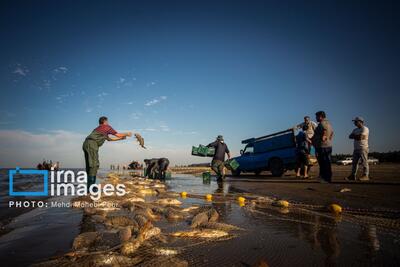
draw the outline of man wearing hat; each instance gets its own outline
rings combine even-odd
[[[207,147],[213,147],[215,148],[215,152],[211,165],[212,168],[217,175],[217,181],[222,181],[224,177],[224,170],[225,152],[227,155],[229,160],[230,158],[230,152],[226,144],[222,135],[219,135],[214,142],[210,143]]]
[[[352,171],[351,175],[346,180],[356,180],[356,176],[360,160],[363,167],[363,175],[358,179],[361,181],[369,181],[369,174],[368,155],[369,149],[368,144],[369,130],[364,124],[364,119],[361,117],[356,117],[353,121],[356,127],[349,136],[349,138],[354,140],[354,149],[352,163]]]

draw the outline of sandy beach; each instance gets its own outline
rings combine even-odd
[[[371,180],[368,182],[350,182],[343,180],[351,172],[351,166],[344,166],[332,165],[333,171],[333,184],[321,184],[315,179],[318,175],[318,166],[313,167],[310,174],[313,178],[305,180],[296,178],[294,172],[286,173],[284,177],[276,178],[265,172],[261,176],[250,175],[244,175],[239,178],[233,177],[227,177],[233,191],[241,192],[250,192],[255,194],[268,195],[299,202],[310,204],[322,205],[334,202],[346,207],[357,208],[366,208],[391,209],[398,210],[400,206],[400,164],[390,164],[371,165]],[[346,188],[352,191],[342,193],[339,191]]]
[[[400,1],[325,1],[305,0],[263,1],[127,1],[6,0],[1,2],[0,25],[2,39],[0,53],[0,266],[29,267],[194,267],[400,266],[400,127],[398,114],[400,54],[399,25]]]
[[[228,177],[222,187],[214,181],[205,185],[200,177],[183,174],[174,174],[172,179],[166,181],[164,191],[162,184],[130,176],[126,173],[117,176],[119,180],[130,186],[134,191],[124,199],[111,200],[121,204],[132,198],[133,194],[144,201],[134,205],[135,209],[131,210],[121,207],[122,214],[143,214],[143,210],[151,209],[151,215],[147,214],[154,229],[158,229],[155,236],[147,238],[133,253],[122,255],[121,246],[118,236],[123,226],[110,226],[97,216],[98,212],[73,208],[60,208],[34,209],[13,219],[9,226],[12,230],[0,237],[0,244],[2,255],[25,255],[21,257],[3,257],[1,261],[12,263],[16,266],[23,266],[35,263],[56,265],[78,263],[92,264],[91,266],[116,266],[111,263],[104,265],[104,256],[124,262],[121,266],[155,264],[152,260],[154,253],[173,253],[159,259],[156,265],[180,266],[231,265],[262,266],[263,262],[271,266],[338,264],[352,264],[357,266],[372,263],[363,256],[370,255],[376,264],[392,264],[399,261],[398,254],[394,252],[399,249],[398,241],[395,237],[399,233],[398,186],[395,178],[386,171],[396,169],[397,165],[383,165],[373,167],[374,178],[383,173],[379,184],[360,184],[341,182],[330,184],[321,184],[311,181],[296,181],[294,177],[287,176],[278,180],[267,175],[259,177],[249,176],[242,179]],[[204,210],[214,209],[218,214],[217,223],[244,230],[222,231],[222,235],[206,239],[201,236],[207,234],[203,228],[199,233],[191,232],[199,236],[195,238],[173,237],[174,233],[182,232],[186,234],[196,229],[190,227],[197,211],[186,212],[192,208]],[[94,231],[100,233],[107,233],[109,243],[101,246],[74,248],[78,235]],[[339,216],[319,207],[324,207],[330,203],[337,203],[343,206],[344,212]],[[274,206],[273,202],[281,199],[289,200],[290,205],[288,209]],[[334,167],[338,174],[336,181],[342,174],[347,172],[348,167]],[[77,255],[86,251],[100,251],[100,253],[90,254],[89,258]],[[112,211],[99,214],[106,220],[112,216]],[[245,204],[240,204],[236,199],[240,196],[247,198]],[[348,253],[350,247],[359,252],[357,257]],[[155,204],[170,198],[171,203],[163,205]],[[184,190],[189,196],[184,199],[178,194]],[[213,195],[212,201],[205,201],[205,194]],[[338,192],[344,188],[350,188],[350,192]],[[77,253],[76,256],[66,257],[67,253]],[[302,257],[312,252],[314,257]],[[233,256],[227,257],[233,251],[237,251]],[[209,232],[216,236],[221,232]],[[371,210],[376,210],[375,214],[370,215]]]

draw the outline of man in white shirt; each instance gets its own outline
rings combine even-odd
[[[298,129],[302,129],[303,131],[306,135],[309,140],[311,140],[314,134],[314,132],[317,127],[318,126],[316,122],[312,121],[309,116],[305,116],[304,118],[304,122],[301,123],[295,126],[294,128]]]
[[[368,156],[369,148],[368,146],[369,130],[364,124],[364,119],[361,117],[356,117],[353,121],[356,127],[349,136],[349,138],[354,140],[354,148],[352,164],[352,171],[351,175],[346,180],[356,180],[356,176],[360,160],[363,167],[363,176],[358,179],[361,181],[369,181],[369,173]]]

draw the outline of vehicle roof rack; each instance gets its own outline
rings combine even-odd
[[[294,129],[290,129],[282,131],[267,135],[256,138],[250,138],[242,141],[241,143],[244,144],[252,143],[266,139],[280,135],[282,135],[290,132],[294,133]]]

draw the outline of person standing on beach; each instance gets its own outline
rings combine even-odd
[[[299,124],[294,127],[296,129],[302,129],[303,131],[306,135],[309,140],[311,140],[314,135],[314,132],[317,127],[318,126],[316,122],[312,121],[309,116],[305,116],[304,118],[304,122],[303,122]]]
[[[125,139],[132,136],[132,132],[123,133],[119,133],[112,128],[108,123],[108,118],[103,116],[99,118],[99,126],[92,131],[90,135],[87,136],[83,144],[83,148],[85,159],[86,170],[88,178],[87,185],[88,192],[91,185],[96,183],[96,178],[97,172],[99,168],[99,154],[98,156],[99,147],[103,145],[105,141],[116,141]],[[109,137],[109,135],[113,135],[116,137]]]
[[[214,142],[213,142],[206,146],[215,148],[215,153],[213,159],[211,163],[211,167],[213,170],[217,175],[217,181],[219,182],[223,181],[225,175],[224,170],[225,152],[227,155],[229,160],[230,158],[230,152],[227,145],[226,144],[222,135],[219,135]]]
[[[296,176],[298,179],[301,175],[301,170],[304,169],[304,178],[307,179],[309,178],[308,173],[309,162],[310,152],[310,143],[309,145],[310,140],[307,137],[305,132],[304,131],[300,131],[296,136],[296,157],[297,161],[296,172]]]
[[[318,111],[316,114],[316,119],[319,124],[315,130],[314,135],[312,139],[313,146],[315,147],[317,160],[319,165],[321,182],[331,182],[332,176],[331,161],[332,147],[333,133],[333,129],[330,123],[326,118],[326,115],[324,111]]]
[[[346,180],[356,180],[356,176],[360,160],[363,167],[363,176],[358,179],[361,181],[369,181],[369,168],[368,161],[369,145],[368,147],[369,130],[364,124],[364,119],[361,117],[356,117],[353,121],[356,127],[349,136],[349,138],[354,140],[354,147],[352,163],[352,171],[351,175],[346,178]]]

